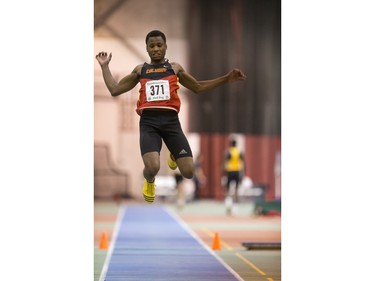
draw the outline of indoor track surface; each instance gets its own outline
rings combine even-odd
[[[94,281],[118,281],[122,280],[153,281],[163,280],[188,281],[222,280],[229,281],[235,280],[254,281],[276,281],[281,280],[281,249],[265,249],[249,250],[241,244],[250,241],[279,243],[281,240],[280,217],[257,217],[250,214],[250,205],[246,203],[240,204],[238,214],[234,216],[226,216],[222,202],[212,201],[201,201],[188,203],[182,210],[171,204],[156,202],[151,205],[134,202],[95,201],[95,247]],[[109,245],[108,249],[99,249],[103,232],[107,233]],[[215,233],[220,236],[220,249],[212,249]]]

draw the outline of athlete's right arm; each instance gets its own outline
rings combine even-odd
[[[107,57],[107,53],[101,52],[96,57],[101,67],[104,81],[106,85],[112,96],[117,96],[130,90],[135,87],[137,83],[138,83],[142,65],[136,66],[132,72],[128,75],[123,78],[117,83],[113,77],[109,68],[109,63],[112,56],[111,52]]]

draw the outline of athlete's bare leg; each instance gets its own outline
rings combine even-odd
[[[155,177],[159,171],[160,167],[160,156],[158,152],[147,152],[149,153],[145,153],[142,157],[144,164],[143,174],[145,179],[149,182],[153,182],[155,178]]]
[[[176,161],[179,169],[184,178],[190,179],[193,178],[194,172],[194,166],[193,157],[181,157],[183,158],[178,158]]]

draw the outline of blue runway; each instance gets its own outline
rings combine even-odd
[[[100,280],[105,281],[118,281],[123,280],[146,281],[203,281],[207,280],[218,281],[235,281],[242,280],[237,274],[228,267],[197,239],[192,232],[169,211],[161,206],[129,206],[121,210],[119,219]]]

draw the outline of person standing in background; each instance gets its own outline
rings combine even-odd
[[[244,156],[242,152],[238,149],[236,140],[232,139],[230,143],[230,148],[225,152],[222,169],[223,174],[226,178],[226,182],[225,184],[226,190],[226,194],[225,203],[228,215],[231,215],[232,213],[237,211],[237,206],[239,201],[238,196],[238,189],[239,185],[242,180],[245,173],[245,165]],[[230,188],[234,185],[234,190]]]

